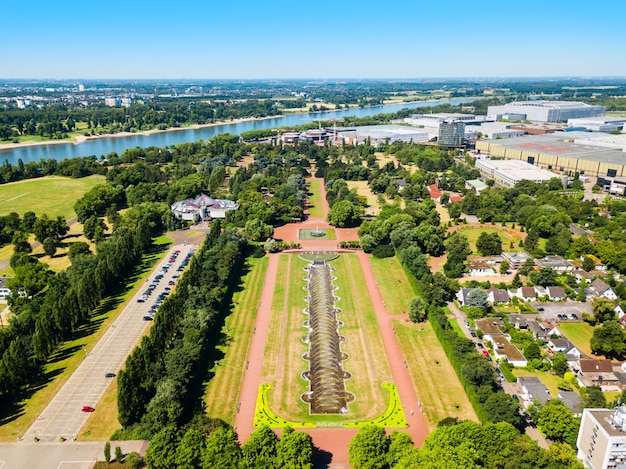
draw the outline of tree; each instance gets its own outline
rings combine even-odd
[[[524,356],[528,359],[541,359],[541,350],[539,346],[536,342],[532,341],[534,342],[529,342],[524,348]]]
[[[601,327],[595,328],[590,343],[592,351],[595,355],[604,355],[608,358],[612,358],[621,359],[626,352],[626,335],[618,322],[613,320],[605,322]]]
[[[242,445],[242,450],[244,462],[244,466],[251,468],[273,468],[275,464],[277,439],[275,434],[268,426],[263,425],[251,435],[250,439]]]
[[[586,389],[587,392],[582,395],[583,403],[584,408],[607,408],[607,403],[606,398],[603,392],[599,386],[593,386]]]
[[[234,469],[238,468],[242,457],[242,452],[236,435],[232,429],[228,428],[218,427],[206,438],[204,450],[202,456],[202,469],[222,468],[227,469]]]
[[[111,446],[109,441],[108,440],[105,444],[104,449],[104,457],[106,462],[109,463],[111,460]]]
[[[499,273],[502,275],[506,275],[510,266],[509,262],[505,260],[503,260],[500,264],[499,269]]]
[[[244,233],[250,238],[257,241],[266,239],[272,236],[274,232],[273,226],[263,223],[260,219],[254,218],[248,220],[245,225],[244,229]]]
[[[574,448],[576,447],[576,441],[578,433],[579,421],[574,416],[569,408],[560,399],[552,399],[546,403],[539,412],[537,421],[537,425],[544,435],[554,441],[567,443]]]
[[[203,434],[198,430],[194,428],[190,428],[183,436],[178,446],[176,453],[176,460],[179,468],[194,468],[199,467],[203,452],[205,440]]]
[[[349,462],[351,467],[355,469],[383,469],[387,467],[386,462],[386,458],[389,446],[389,441],[385,433],[384,429],[375,425],[368,424],[362,427],[349,444]]]
[[[12,238],[12,243],[14,246],[14,253],[29,253],[33,251],[30,244],[28,241],[28,235],[24,232],[20,231],[16,231]]]
[[[51,257],[56,253],[57,247],[57,242],[58,244],[57,238],[49,237],[47,237],[43,242],[43,247],[45,254]]]
[[[90,248],[88,244],[84,242],[75,242],[70,244],[68,254],[69,259],[73,262],[75,258],[79,255],[84,254],[91,254]]]
[[[532,282],[536,285],[546,286],[555,285],[556,283],[556,276],[553,270],[549,267],[542,267],[538,272],[534,271],[530,273],[530,277]]]
[[[116,446],[115,449],[115,461],[119,463],[122,463],[124,456],[120,446]]]
[[[594,316],[595,322],[601,324],[607,321],[615,320],[616,318],[615,306],[612,301],[602,297],[598,297],[593,300],[592,304],[592,308]]]
[[[524,243],[524,245],[527,251],[531,252],[537,249],[539,241],[539,236],[536,230],[533,230],[529,231]]]
[[[516,272],[512,281],[511,286],[514,289],[516,289],[522,286],[523,285],[521,280],[519,271],[517,272]]]
[[[567,358],[563,352],[557,352],[552,359],[552,368],[556,375],[562,378],[568,370]]]
[[[423,322],[426,318],[426,314],[424,309],[425,303],[423,299],[419,297],[416,297],[411,300],[409,307],[409,311],[408,315],[410,320],[415,323],[419,322]]]
[[[468,357],[462,365],[461,372],[473,385],[477,387],[486,386],[491,387],[495,386],[494,371],[492,367],[484,357],[477,355],[468,356]]]
[[[486,291],[480,288],[476,288],[471,290],[468,294],[466,298],[467,302],[467,306],[473,307],[486,308],[489,306],[488,299],[488,295]]]
[[[394,430],[389,437],[389,446],[386,460],[390,468],[394,467],[398,461],[415,449],[414,444],[410,436],[406,433]]]
[[[295,432],[291,427],[287,426],[283,429],[281,437],[276,446],[276,466],[281,468],[308,469],[312,467],[314,449],[311,436],[304,432]]]
[[[499,392],[497,393],[492,393],[487,399],[484,404],[484,408],[486,409],[488,420],[495,423],[500,422],[507,422],[519,429],[523,429],[523,423],[519,411],[519,402],[510,396],[510,395]]]
[[[582,264],[583,271],[590,272],[595,269],[595,262],[590,257],[586,256],[585,255]],[[584,238],[587,239],[589,238]]]
[[[355,226],[359,224],[360,220],[364,213],[363,208],[359,205],[357,205],[348,200],[342,200],[335,203],[331,208],[327,216],[327,220],[331,225],[342,228]]]
[[[484,256],[500,255],[502,252],[502,243],[500,238],[497,232],[492,233],[482,232],[481,233],[476,242],[476,247],[480,253]]]
[[[165,427],[153,436],[146,451],[146,462],[148,467],[156,469],[170,469],[176,466],[176,449],[178,445],[179,438],[178,431],[174,425],[170,425]]]

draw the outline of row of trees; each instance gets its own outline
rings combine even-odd
[[[0,397],[7,398],[14,396],[24,387],[40,379],[43,365],[48,357],[55,351],[59,343],[69,338],[70,334],[88,320],[101,299],[126,278],[151,243],[151,226],[158,230],[150,211],[141,206],[124,215],[122,222],[109,238],[98,245],[96,255],[84,251],[73,256],[72,264],[66,271],[56,274],[26,252],[18,252],[10,259],[15,275],[8,283],[8,288],[23,295],[12,295],[9,299],[11,310],[15,315],[8,325],[0,330]]]
[[[309,469],[313,466],[314,448],[310,435],[303,432],[295,432],[291,427],[285,427],[280,438],[267,426],[262,426],[252,434],[247,442],[241,445],[236,434],[230,426],[223,422],[204,418],[199,418],[181,430],[171,425],[160,430],[151,440],[146,453],[146,462],[149,469],[193,468],[212,469],[216,468],[225,469],[289,468],[296,469]]]
[[[208,357],[220,340],[220,329],[217,324],[227,305],[226,299],[237,282],[247,245],[245,237],[233,228],[222,229],[221,222],[213,222],[211,229],[201,249],[194,255],[187,272],[179,282],[176,292],[161,305],[149,336],[143,337],[141,343],[127,359],[125,369],[120,372],[118,378],[118,420],[126,430],[125,435],[137,438],[149,438],[167,425],[181,426],[190,420],[196,412],[201,412],[202,384],[206,377]]]
[[[403,433],[393,432],[389,437],[382,428],[371,425],[363,427],[350,443],[349,450],[350,466],[355,469],[411,469],[415,468],[438,469],[468,469],[491,468],[514,469],[582,469],[582,463],[576,459],[576,454],[568,444],[554,443],[547,449],[540,448],[536,442],[526,435],[522,435],[515,427],[505,422],[481,425],[473,422],[458,422],[451,417],[440,422],[438,428],[427,437],[422,447],[418,449],[413,444],[409,436]]]

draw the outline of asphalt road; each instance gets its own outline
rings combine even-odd
[[[74,442],[88,418],[97,418],[97,404],[113,379],[104,377],[106,373],[117,373],[141,337],[150,322],[143,319],[158,295],[168,284],[174,274],[183,275],[177,268],[190,250],[194,250],[197,246],[189,245],[178,245],[171,249],[170,255],[177,249],[181,251],[176,261],[164,276],[151,296],[143,303],[138,303],[137,299],[143,294],[149,283],[167,262],[170,256],[166,255],[153,271],[145,284],[128,303],[115,322],[105,333],[92,350],[84,350],[85,356],[83,361],[30,428],[20,439],[24,442],[31,443],[38,440],[42,442],[59,442],[62,438]],[[83,406],[90,406],[96,408],[95,412],[90,413],[81,411]]]

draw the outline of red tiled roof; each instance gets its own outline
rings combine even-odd
[[[612,372],[613,370],[612,364],[611,360],[605,359],[580,359],[580,369],[582,373],[589,372]]]
[[[442,194],[441,190],[437,187],[437,184],[432,184],[428,186],[428,190],[430,195],[430,197],[435,199],[439,198]]]
[[[462,195],[453,195],[450,197],[450,201],[453,202],[461,202],[463,199]]]

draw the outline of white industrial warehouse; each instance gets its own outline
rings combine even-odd
[[[539,183],[544,182],[559,176],[551,172],[522,161],[516,160],[476,160],[475,166],[480,172],[483,177],[487,179],[493,179],[498,186],[511,187],[523,180],[529,180]]]
[[[498,120],[502,119],[513,120],[525,120],[541,122],[566,122],[570,119],[579,118],[585,118],[605,115],[606,107],[602,106],[590,105],[582,102],[570,101],[554,101],[538,100],[536,101],[527,101],[513,102],[498,106],[489,106],[487,112],[488,118]]]

